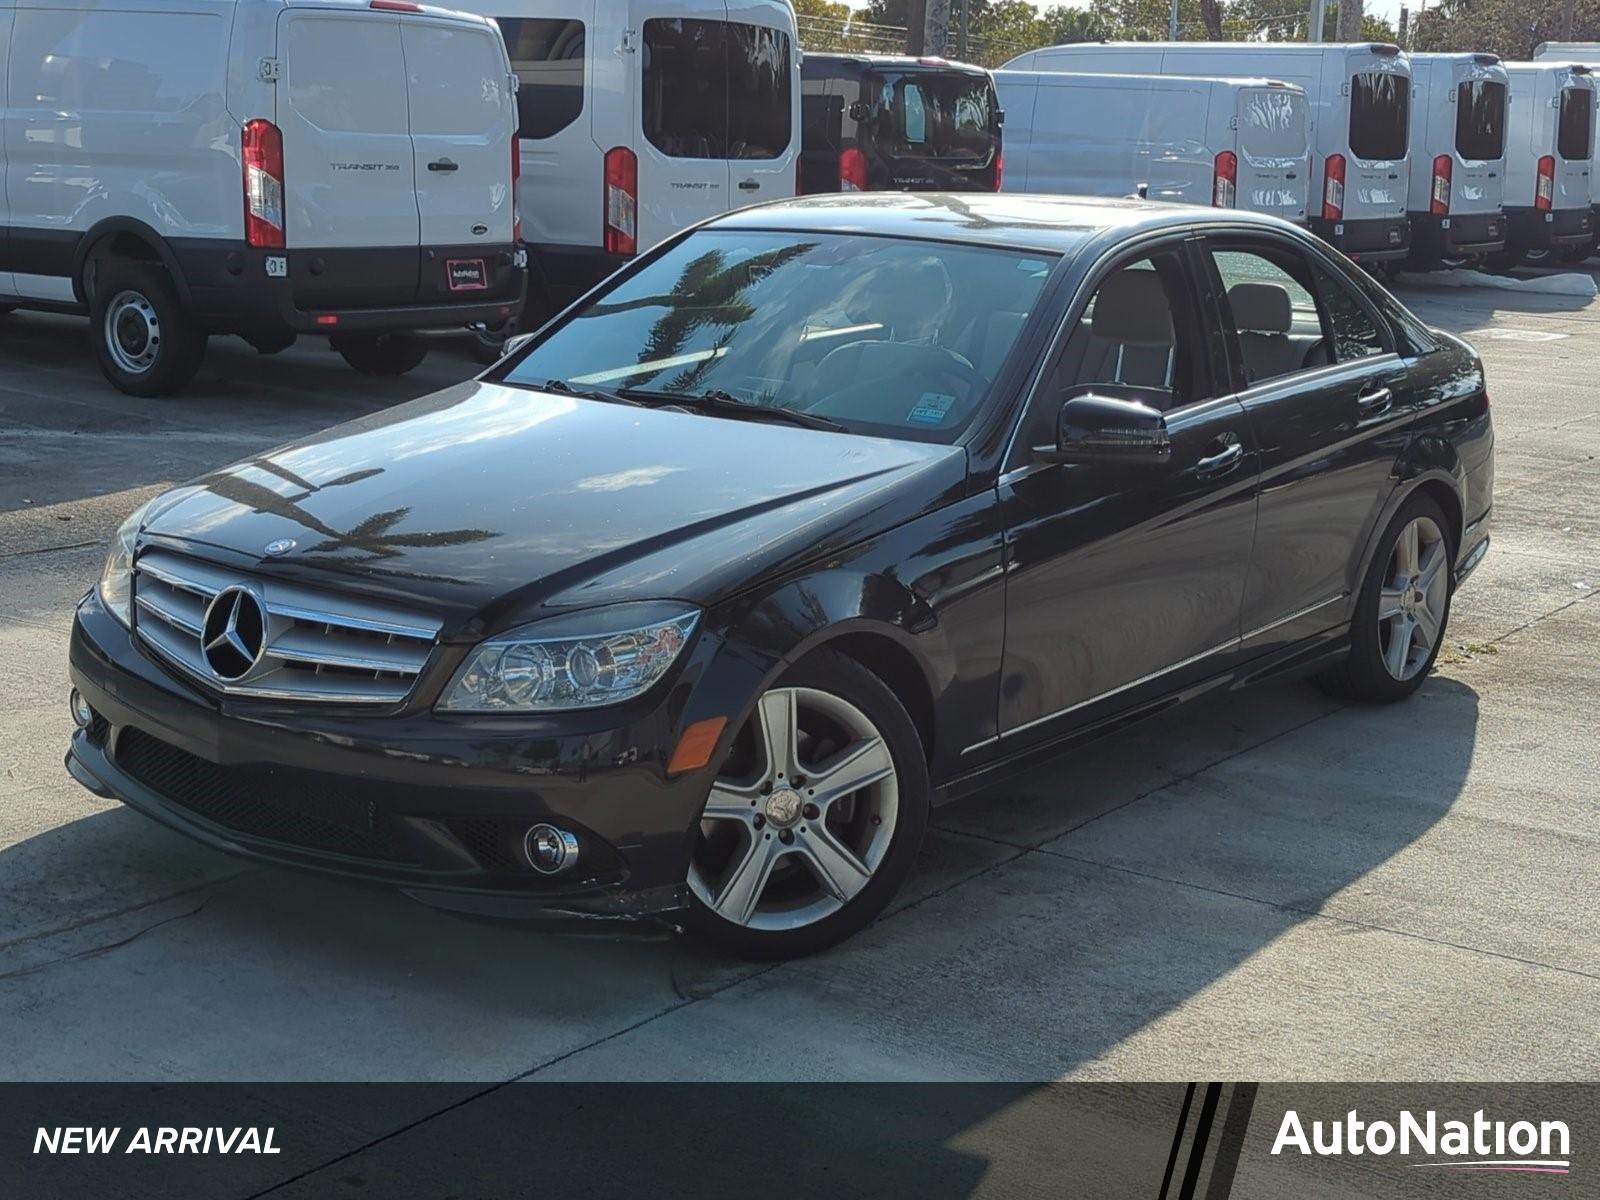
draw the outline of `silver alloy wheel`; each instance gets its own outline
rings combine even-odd
[[[866,715],[843,698],[814,688],[775,688],[761,697],[750,723],[759,761],[741,778],[717,777],[702,813],[701,842],[688,874],[688,885],[705,906],[733,924],[760,930],[790,930],[813,924],[839,911],[869,883],[892,843],[898,811],[898,781],[888,743]],[[721,842],[721,857],[703,852]]]
[[[151,369],[158,355],[162,337],[160,319],[149,299],[137,291],[125,290],[116,295],[107,307],[104,323],[103,336],[112,358],[119,368],[131,374],[143,374]]]
[[[1440,636],[1446,616],[1449,594],[1449,546],[1437,523],[1429,516],[1418,516],[1403,527],[1392,552],[1384,584],[1379,593],[1377,618],[1380,626],[1380,647],[1386,671],[1397,680],[1410,680],[1425,667]]]

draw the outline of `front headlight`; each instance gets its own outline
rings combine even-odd
[[[99,595],[105,608],[123,624],[131,627],[132,583],[132,561],[137,537],[149,505],[149,501],[136,509],[122,524],[113,538],[98,586]]]
[[[623,604],[542,621],[482,643],[468,657],[439,702],[440,709],[464,712],[547,712],[601,707],[637,697],[663,677],[688,642],[700,616],[699,609],[671,603]]]

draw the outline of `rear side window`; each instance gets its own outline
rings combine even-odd
[[[1281,89],[1242,92],[1240,100],[1239,141],[1241,150],[1252,159],[1304,157],[1309,151],[1306,105],[1304,96]]]
[[[534,140],[548,138],[570,126],[583,111],[586,31],[581,20],[558,18],[498,18],[514,71],[521,82],[518,94],[519,137]]]
[[[407,53],[411,132],[423,135],[465,136],[503,129],[508,87],[500,46],[493,35],[479,26],[464,27],[442,22],[410,22],[403,26],[403,43]]]
[[[1395,74],[1379,72],[1364,72],[1353,75],[1350,89],[1351,103],[1349,144],[1353,155],[1362,160],[1398,160],[1406,157],[1409,114],[1409,78]]]
[[[926,157],[986,162],[994,151],[996,140],[994,113],[998,106],[989,78],[965,73],[951,74],[924,71],[900,75],[884,74],[870,81],[866,90],[871,96],[872,114],[867,119],[867,127],[880,152],[891,156]]]
[[[1352,290],[1349,284],[1321,266],[1315,266],[1314,271],[1333,335],[1335,361],[1342,362],[1387,353],[1389,349],[1384,333]]]
[[[1456,151],[1465,160],[1497,160],[1503,156],[1505,139],[1506,85],[1494,81],[1476,80],[1461,82],[1457,91]]]
[[[779,157],[789,147],[791,122],[792,56],[790,37],[783,31],[740,23],[689,19],[651,19],[644,22],[642,122],[645,135],[657,149],[672,157],[703,159],[769,159]]]
[[[1561,93],[1557,146],[1561,158],[1571,161],[1588,160],[1592,155],[1594,94],[1590,89],[1566,88]]]
[[[298,13],[288,26],[286,74],[289,106],[301,117],[323,131],[338,132],[410,134],[406,72],[399,23],[319,13]],[[350,87],[351,63],[362,63],[364,86]]]

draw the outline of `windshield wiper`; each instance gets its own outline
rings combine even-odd
[[[592,388],[575,388],[564,380],[558,379],[549,379],[541,384],[527,384],[523,386],[574,397],[631,406],[643,406],[641,401],[615,392]]]
[[[844,432],[846,427],[834,419],[798,410],[744,400],[722,389],[712,389],[702,393],[683,393],[655,392],[629,388],[622,391],[623,398],[638,402],[680,406],[689,410],[748,419],[779,421],[807,428]]]

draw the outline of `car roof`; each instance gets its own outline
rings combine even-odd
[[[1126,235],[1205,224],[1237,226],[1245,223],[1280,232],[1295,228],[1278,218],[1239,210],[1183,205],[1134,199],[1006,193],[878,193],[814,195],[759,204],[711,220],[706,229],[759,229],[839,234],[850,233],[959,242],[976,245],[1073,253],[1097,235],[1114,230]]]

